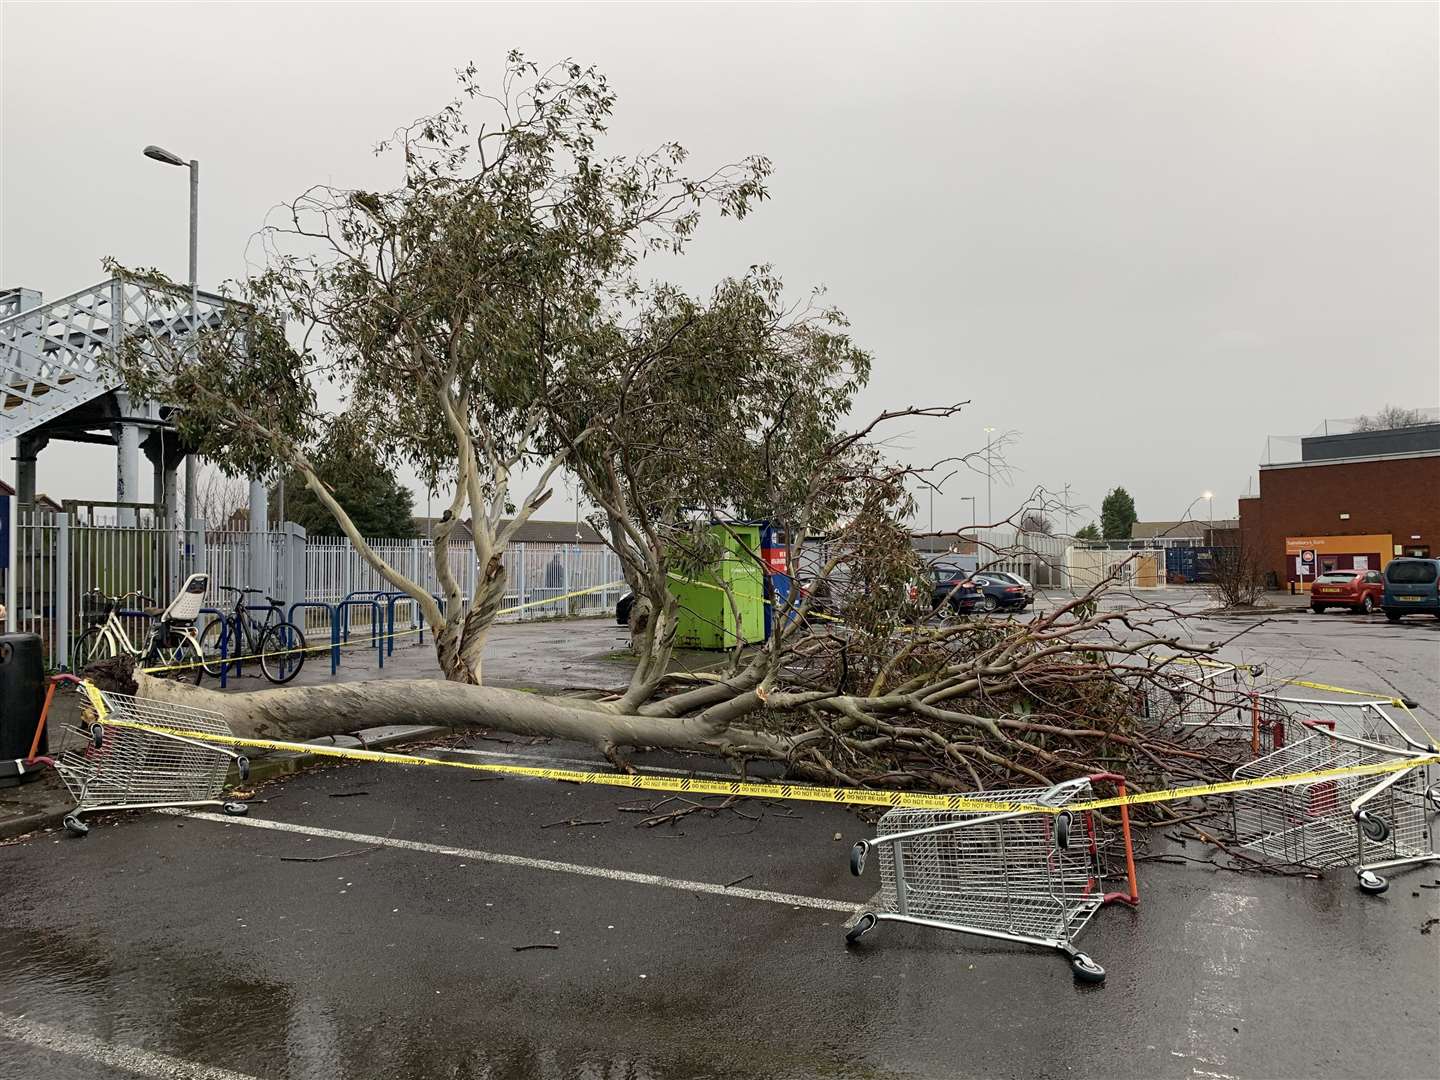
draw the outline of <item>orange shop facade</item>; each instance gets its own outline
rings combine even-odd
[[[1380,570],[1393,556],[1394,546],[1391,534],[1364,534],[1356,535],[1288,536],[1284,539],[1287,579],[1306,586],[1310,585],[1318,575],[1333,571],[1354,570]]]

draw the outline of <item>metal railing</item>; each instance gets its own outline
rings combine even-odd
[[[83,523],[66,514],[22,506],[8,496],[8,568],[2,570],[10,630],[40,634],[50,667],[66,667],[74,642],[90,623],[87,595],[96,590],[112,597],[134,591],[165,605],[188,573],[206,571],[213,583],[251,586],[273,596],[303,619],[302,629],[323,641],[331,636],[332,609],[347,605],[344,626],[350,636],[397,635],[420,629],[418,603],[390,600],[396,590],[342,538],[309,537],[293,523],[265,533],[206,530],[201,522],[188,531],[159,524],[124,525]],[[618,558],[605,547],[592,544],[516,543],[503,552],[507,588],[502,607],[519,609],[499,616],[502,622],[611,613],[624,589]],[[386,561],[434,595],[441,593],[429,539],[374,538],[367,541]],[[479,567],[469,543],[451,542],[448,553],[451,570],[468,602],[478,580]],[[144,616],[134,616],[131,637],[143,637]],[[225,607],[217,590],[211,597],[216,606]]]

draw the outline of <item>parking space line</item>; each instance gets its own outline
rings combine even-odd
[[[396,849],[529,869],[600,878],[619,882],[770,903],[787,906],[852,913],[862,905],[852,902],[765,890],[730,887],[717,883],[672,878],[658,875],[470,849],[290,823],[206,813],[189,813],[179,810],[161,810],[156,812],[218,823]]]
[[[21,1016],[0,1013],[0,1037],[63,1055],[77,1057],[112,1068],[159,1080],[259,1080],[253,1076],[131,1046],[112,1044]]]

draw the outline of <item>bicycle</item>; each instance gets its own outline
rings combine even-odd
[[[205,673],[218,678],[224,668],[229,668],[240,675],[244,660],[258,658],[265,678],[278,685],[291,681],[301,670],[306,654],[306,642],[302,631],[284,618],[282,603],[258,589],[216,586],[222,591],[236,594],[235,608],[230,615],[212,619],[205,627],[199,638]],[[266,602],[266,615],[263,623],[256,622],[246,601],[249,595],[263,595]],[[220,659],[222,641],[225,645],[226,659]]]
[[[199,682],[204,670],[204,656],[201,642],[195,631],[195,624],[208,587],[208,575],[194,574],[189,577],[180,591],[166,608],[160,609],[153,600],[134,590],[115,597],[106,596],[99,588],[90,590],[86,596],[100,601],[100,610],[93,616],[94,620],[76,642],[70,656],[70,670],[76,673],[95,661],[128,654],[161,677]],[[118,614],[132,597],[142,604],[141,613],[155,620],[143,647],[132,641]]]

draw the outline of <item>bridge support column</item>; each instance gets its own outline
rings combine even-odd
[[[19,437],[16,441],[16,490],[17,500],[20,505],[34,505],[36,496],[36,469],[38,453],[48,444],[48,436],[28,434]]]
[[[117,445],[116,502],[138,502],[139,490],[139,427],[132,422],[123,420],[112,426]],[[120,525],[135,526],[136,514],[134,507],[120,507],[117,514],[117,520]],[[121,411],[128,411],[128,396],[124,397]]]

